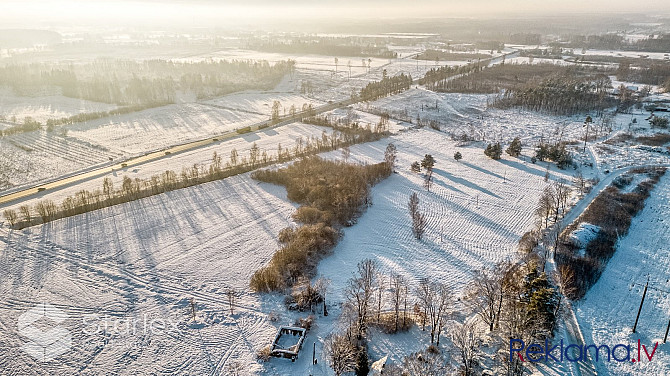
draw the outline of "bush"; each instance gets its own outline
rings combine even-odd
[[[650,126],[651,124],[652,128],[656,127],[663,128],[667,128],[669,122],[668,118],[653,116],[653,117],[650,121]]]
[[[257,359],[262,361],[265,362],[269,361],[271,357],[271,347],[272,346],[268,345],[259,350],[256,355],[257,355]]]
[[[302,206],[297,209],[291,217],[296,221],[305,224],[310,224],[323,223],[331,225],[333,221],[333,215],[331,212],[323,211],[313,207],[309,206]]]
[[[315,321],[315,316],[313,315],[309,315],[308,317],[304,318],[300,318],[295,321],[294,326],[306,329],[307,331],[311,330],[312,327]]]
[[[460,152],[456,152],[454,155],[454,159],[457,161],[459,161],[463,158],[461,153]]]

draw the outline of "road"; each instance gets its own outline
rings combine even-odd
[[[141,156],[134,157],[85,170],[63,177],[56,178],[50,181],[41,183],[0,196],[0,207],[12,205],[24,200],[33,198],[43,194],[49,193],[123,169],[137,166],[200,148],[230,139],[245,136],[234,131],[230,131],[217,135],[211,135],[206,138],[148,152]],[[274,124],[269,120],[256,123],[250,127],[251,132],[279,127],[300,121],[306,114],[300,114],[286,117]],[[330,103],[319,106],[313,109],[311,115],[315,115],[351,105],[364,100],[356,98]],[[488,67],[501,61],[505,57],[512,57],[519,53],[517,51],[482,61]],[[413,81],[411,85],[418,85],[418,78]],[[454,75],[452,79],[463,75]]]
[[[44,193],[50,193],[69,186],[102,176],[111,172],[140,165],[186,152],[238,137],[242,137],[249,133],[284,126],[301,120],[305,115],[291,116],[273,124],[270,120],[260,122],[250,126],[250,132],[240,134],[236,131],[230,131],[217,135],[211,135],[204,139],[189,142],[162,149],[149,152],[141,156],[134,157],[103,166],[80,172],[61,178],[0,196],[0,207],[34,197]],[[355,100],[349,99],[342,101],[326,104],[315,108],[312,113],[318,114],[353,104]]]

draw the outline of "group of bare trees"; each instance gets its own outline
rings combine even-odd
[[[549,227],[550,221],[554,224],[558,223],[562,216],[566,212],[568,200],[572,192],[572,188],[562,180],[560,180],[546,186],[538,202],[535,213],[539,219],[539,227],[546,229]]]
[[[381,271],[377,263],[369,258],[358,263],[356,273],[349,279],[345,292],[346,299],[343,310],[343,316],[347,323],[347,329],[344,333],[331,336],[326,343],[326,353],[336,374],[346,369],[360,371],[363,366],[362,359],[367,359],[366,349],[369,329],[372,325],[389,334],[407,330],[415,323],[421,324],[422,330],[429,328],[431,344],[435,351],[439,351],[440,339],[450,317],[453,299],[450,289],[442,283],[426,278],[422,279],[414,289],[410,289],[410,284],[402,275],[394,273],[387,277]],[[420,368],[426,365],[421,362],[407,366]],[[462,341],[467,342],[467,338],[458,337]]]

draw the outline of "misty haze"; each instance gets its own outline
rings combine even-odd
[[[321,1],[5,0],[0,9],[0,375],[390,375],[394,376],[493,375],[670,375],[670,176],[670,2],[662,1],[400,0]]]

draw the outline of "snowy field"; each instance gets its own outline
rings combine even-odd
[[[34,131],[32,132],[15,134],[4,138],[0,138],[0,191],[28,183],[47,179],[66,174],[106,162],[111,158],[118,158],[122,154],[117,152],[67,136],[60,135],[55,132]]]
[[[487,95],[481,94],[437,93],[419,87],[411,89],[394,96],[380,99],[369,104],[363,103],[356,105],[361,109],[371,108],[384,110],[392,113],[402,113],[414,120],[418,117],[424,121],[429,120],[436,120],[445,132],[459,136],[463,134],[490,142],[494,141],[509,142],[515,137],[519,137],[527,145],[533,145],[541,140],[553,139],[558,140],[560,136],[564,140],[582,137],[584,116],[555,116],[517,109],[504,110],[487,107]]]
[[[255,361],[255,352],[271,341],[277,325],[292,324],[293,316],[284,309],[278,297],[250,294],[247,286],[252,273],[267,262],[277,247],[276,236],[280,229],[292,224],[290,217],[296,206],[286,200],[284,188],[257,182],[244,175],[147,198],[20,231],[0,230],[0,268],[8,271],[0,283],[0,292],[5,297],[0,305],[1,351],[9,354],[0,365],[12,375],[25,374],[31,366],[35,374],[69,374],[77,371],[134,374],[148,367],[158,373],[225,374],[227,368],[239,363],[248,374],[308,374],[310,360],[304,355],[295,363],[277,358],[262,364]],[[428,129],[403,132],[386,140],[352,147],[350,159],[361,162],[381,161],[386,144],[392,140],[399,148],[398,172],[372,189],[373,204],[354,227],[345,229],[344,237],[331,256],[320,262],[319,273],[332,281],[330,287],[331,315],[310,332],[306,343],[317,342],[317,353],[321,354],[321,340],[336,327],[342,288],[357,262],[367,257],[377,260],[385,272],[399,272],[413,281],[425,275],[441,279],[458,294],[473,271],[501,260],[515,260],[517,239],[532,226],[534,205],[544,186],[544,168],[519,160],[491,161],[483,155],[481,146],[458,147],[444,135]],[[47,302],[64,311],[71,318],[62,324],[72,334],[73,350],[51,362],[39,364],[19,349],[24,340],[16,331],[18,316],[39,302]],[[170,323],[166,332],[133,334],[109,328],[103,335],[82,329],[82,317],[88,317],[88,325],[107,316],[107,321],[125,320],[162,319]],[[373,357],[397,349],[393,361],[425,346],[425,333],[420,334],[421,340],[380,336],[371,349]],[[413,240],[405,203],[412,191],[418,192],[430,224],[424,241]],[[409,171],[409,164],[428,152],[436,157],[435,181],[431,193],[422,188],[422,178]],[[225,290],[232,287],[242,292],[233,315],[228,314]],[[196,322],[192,318],[190,298],[195,298]],[[452,159],[457,149],[465,156],[459,163]],[[554,171],[551,179],[569,177]],[[267,319],[270,312],[279,318],[275,323]],[[340,152],[329,152],[326,156],[340,158]]]
[[[670,375],[670,352],[668,344],[663,344],[663,337],[669,320],[670,298],[670,287],[668,272],[670,268],[670,229],[667,218],[670,211],[670,177],[666,174],[656,186],[646,204],[645,208],[634,220],[627,235],[619,240],[616,251],[599,280],[586,295],[585,299],[574,306],[580,325],[588,343],[616,345],[621,343],[632,346],[633,357],[637,358],[637,339],[646,346],[650,356],[656,342],[660,343],[652,360],[648,361],[643,348],[640,363],[624,362],[598,363],[601,374],[624,375]],[[632,329],[642,296],[644,285],[649,278],[649,287],[640,317],[636,334],[632,333]]]

